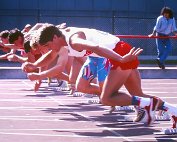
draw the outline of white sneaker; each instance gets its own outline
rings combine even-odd
[[[138,113],[136,119],[135,117],[134,122],[138,122],[143,123],[147,125],[150,125],[154,122],[155,118],[155,114],[156,106],[158,103],[158,99],[156,98],[151,98],[151,100],[150,105],[145,107],[144,109],[140,109]]]
[[[147,111],[147,117],[148,115],[147,120],[145,123],[145,124],[150,125],[155,121],[155,112],[157,108],[157,105],[159,100],[156,98],[151,98],[151,100],[150,105],[145,107],[146,113]]]
[[[135,109],[137,114],[133,121],[136,122],[146,122],[144,121],[148,118],[144,118],[148,116],[147,115],[146,112],[144,108],[138,107],[136,105]]]

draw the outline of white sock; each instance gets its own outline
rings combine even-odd
[[[144,98],[140,97],[140,105],[138,105],[142,108],[143,108],[150,105],[151,99],[149,98]]]
[[[177,118],[177,107],[173,105],[166,102],[165,102],[163,106],[164,106],[167,111],[168,112],[172,115],[176,116]]]

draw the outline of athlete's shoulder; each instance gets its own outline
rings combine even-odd
[[[59,55],[64,54],[66,54],[64,55],[68,54],[68,46],[63,46],[65,47],[62,47],[58,53]]]

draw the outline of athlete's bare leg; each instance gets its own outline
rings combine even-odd
[[[101,93],[100,86],[99,85],[95,83],[91,83],[92,80],[91,79],[87,80],[83,79],[85,78],[79,77],[81,75],[79,75],[76,82],[76,87],[78,91],[85,93],[91,94],[95,94],[100,95]]]
[[[81,68],[83,64],[85,59],[79,58],[74,57],[71,68],[69,76],[69,82],[71,89],[71,93],[69,94],[73,94],[74,93],[76,89],[75,85],[76,81],[77,78]]]
[[[132,71],[131,69],[127,70],[121,70],[119,67],[115,70],[111,70],[108,76],[105,81],[101,95],[101,102],[105,105],[114,106],[118,105],[119,106],[124,106],[131,105],[132,101],[132,97],[128,94],[127,93],[123,93],[119,92],[119,90],[127,80],[130,75]]]
[[[148,97],[148,98],[152,96],[143,93],[141,85],[141,77],[139,72],[138,69],[133,69],[130,74],[125,83],[124,84],[126,88],[131,95],[137,96]]]

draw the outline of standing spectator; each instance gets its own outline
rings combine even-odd
[[[154,28],[153,33],[148,36],[150,37],[155,35],[161,37],[165,37],[163,38],[158,38],[156,39],[157,51],[158,55],[156,60],[158,65],[161,69],[165,69],[165,64],[164,64],[167,57],[171,51],[172,49],[171,42],[169,38],[167,37],[172,33],[174,33],[177,37],[177,30],[175,20],[173,16],[173,12],[169,7],[165,7],[161,9],[161,14],[157,19],[156,24]]]

